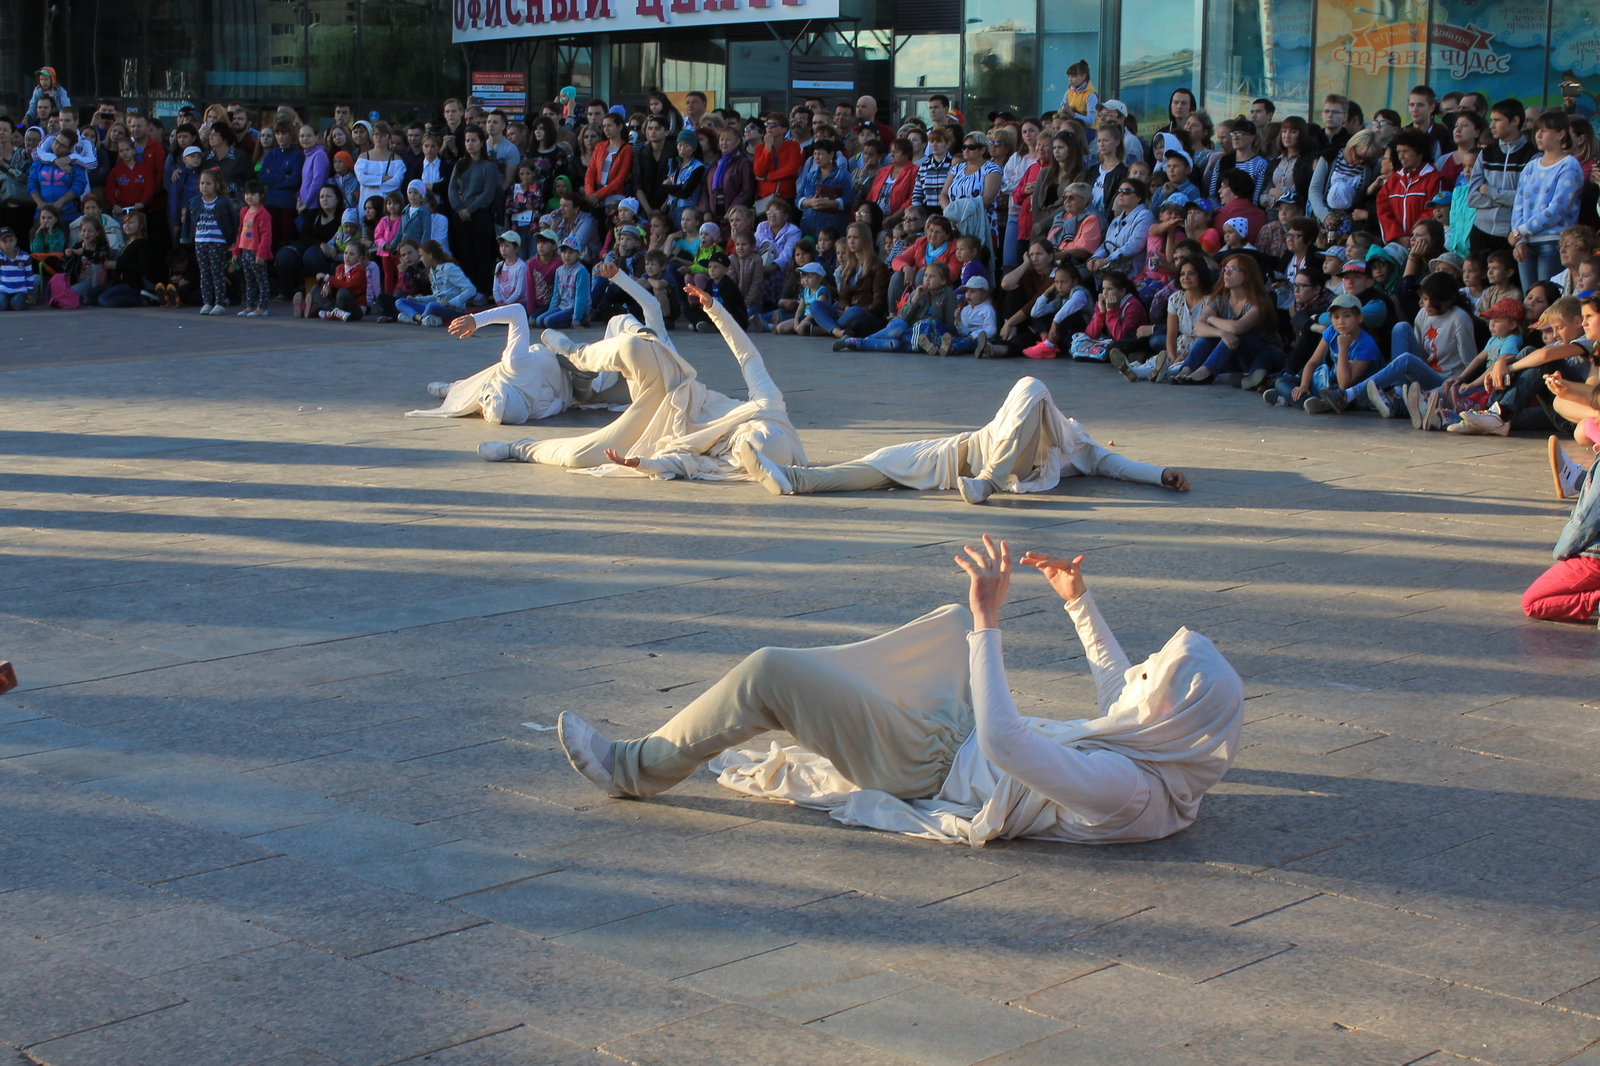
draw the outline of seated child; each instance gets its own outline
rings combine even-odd
[[[990,298],[991,290],[989,279],[983,275],[975,275],[966,281],[958,292],[965,300],[960,310],[954,334],[944,334],[939,343],[939,354],[943,356],[972,354],[977,358],[989,358],[991,345],[998,334],[998,317]]]
[[[813,308],[819,303],[828,304],[828,294],[824,287],[828,274],[820,262],[809,262],[799,269],[801,287],[798,297],[798,304],[791,317],[780,321],[773,328],[773,333],[791,333],[808,336],[814,332],[824,333],[828,332],[813,315]]]
[[[1363,328],[1363,309],[1359,297],[1346,293],[1335,298],[1329,307],[1330,323],[1316,349],[1306,364],[1298,383],[1291,386],[1292,376],[1278,377],[1273,389],[1266,394],[1267,402],[1275,406],[1301,407],[1309,414],[1337,412],[1345,409],[1331,400],[1332,394],[1359,384],[1379,365],[1380,353],[1376,341]]]
[[[922,282],[905,301],[897,314],[882,330],[865,338],[841,338],[833,343],[833,351],[855,350],[889,352],[896,351],[911,351],[918,347],[933,355],[943,335],[951,331],[955,321],[957,300],[949,285],[950,269],[942,260],[936,259],[924,266]]]
[[[729,256],[717,250],[705,258],[704,284],[698,285],[717,303],[722,305],[735,322],[743,323],[749,318],[738,283],[729,273]],[[687,316],[697,333],[717,333],[716,327],[706,312],[697,304],[687,308]]]

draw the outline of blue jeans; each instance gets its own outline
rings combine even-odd
[[[1007,270],[1015,267],[1020,262],[1019,253],[1019,246],[1018,221],[1014,213],[1007,221],[1002,247],[1002,263]]]
[[[1562,269],[1559,256],[1559,240],[1552,239],[1535,243],[1531,241],[1527,242],[1528,256],[1526,260],[1517,262],[1522,287],[1525,292],[1539,280],[1551,278]]]
[[[395,301],[396,311],[401,314],[407,314],[419,319],[430,316],[435,316],[446,322],[460,316],[464,311],[455,307],[434,301],[425,302],[407,298],[400,298]]]
[[[535,317],[533,324],[543,328],[557,328],[571,325],[573,320],[573,308],[567,308],[551,309]]]
[[[1197,338],[1183,367],[1192,370],[1205,366],[1215,376],[1231,370],[1242,370],[1248,365],[1248,372],[1263,370],[1274,372],[1282,369],[1286,362],[1286,353],[1252,334],[1248,334],[1235,341],[1231,347],[1217,338]]]
[[[912,324],[901,318],[894,318],[889,321],[884,328],[870,336],[859,340],[856,345],[859,350],[884,352],[905,351],[913,351],[910,333]]]
[[[1338,382],[1334,371],[1325,361],[1314,369],[1310,391],[1298,401],[1293,399],[1293,391],[1300,383],[1299,377],[1291,374],[1279,377],[1274,383],[1274,389],[1291,406],[1299,408],[1304,406],[1305,400],[1317,395],[1323,389],[1335,386]]]
[[[1417,382],[1426,390],[1437,388],[1444,382],[1444,375],[1436,371],[1417,355],[1408,350],[1395,355],[1387,366],[1371,375],[1369,379],[1381,389],[1388,389],[1410,382]]]
[[[820,299],[812,304],[810,311],[811,316],[816,324],[830,333],[838,324],[838,312],[832,304]]]
[[[28,294],[24,293],[5,294],[0,292],[0,311],[23,310],[28,309]]]

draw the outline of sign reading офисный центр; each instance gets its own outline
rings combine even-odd
[[[835,18],[839,13],[839,0],[451,0],[454,42],[464,42],[519,37],[658,29],[668,25],[680,28],[741,23],[761,23],[790,19]]]

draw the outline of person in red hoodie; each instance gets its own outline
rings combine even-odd
[[[804,162],[800,143],[788,137],[789,125],[787,117],[780,112],[771,112],[764,117],[764,136],[754,153],[752,169],[756,182],[756,198],[754,209],[758,215],[764,213],[773,197],[792,202],[796,194],[796,180]]]
[[[312,299],[319,318],[326,320],[359,321],[365,312],[368,292],[365,248],[360,240],[352,240],[345,246],[343,262],[332,274],[318,274],[317,279],[320,284],[312,290]]]
[[[160,179],[152,163],[139,161],[133,142],[125,138],[118,143],[118,161],[109,172],[106,182],[106,193],[118,218],[132,211],[142,211],[149,207],[157,191],[161,188]]]
[[[915,289],[921,282],[921,274],[930,261],[944,262],[951,276],[959,276],[961,267],[956,255],[954,225],[942,215],[929,216],[924,225],[924,234],[894,259],[891,265],[896,274],[890,278],[889,305],[891,310],[899,306],[902,295]]]
[[[1389,145],[1389,160],[1392,171],[1377,193],[1377,213],[1384,241],[1391,242],[1404,239],[1416,223],[1428,216],[1428,204],[1440,190],[1441,174],[1428,162],[1433,145],[1426,134],[1413,128],[1401,129]]]

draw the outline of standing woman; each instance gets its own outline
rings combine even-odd
[[[216,169],[221,175],[225,194],[234,200],[241,196],[243,183],[251,179],[253,172],[250,164],[236,147],[236,135],[230,124],[225,121],[212,125],[207,138],[209,151],[202,163],[202,170]]]
[[[982,247],[994,249],[999,216],[996,206],[1003,183],[1002,168],[987,158],[987,145],[983,134],[975,132],[962,137],[960,162],[952,166],[944,188],[940,192],[939,202],[943,213],[956,222],[961,233],[978,238]]]
[[[605,141],[591,153],[584,181],[584,192],[595,206],[613,207],[627,195],[632,173],[633,149],[627,142],[625,119],[609,111],[603,118],[601,125]]]
[[[837,165],[838,143],[826,138],[812,141],[813,166],[805,169],[800,175],[796,190],[802,212],[800,227],[803,234],[813,238],[824,228],[831,227],[837,231],[843,230],[849,222],[849,211],[853,190],[849,173]]]
[[[1290,193],[1294,195],[1294,202],[1304,207],[1308,202],[1311,181],[1319,157],[1309,149],[1310,132],[1305,120],[1298,116],[1289,116],[1282,120],[1279,133],[1280,155],[1268,165],[1268,186],[1261,199],[1260,206],[1269,212],[1279,199]]]
[[[451,216],[449,241],[467,275],[479,293],[492,291],[492,269],[496,254],[494,223],[494,209],[499,197],[501,169],[498,162],[487,155],[484,133],[480,127],[469,125],[463,135],[465,151],[452,173],[449,189]]]
[[[936,213],[940,205],[941,193],[948,180],[950,170],[955,162],[951,155],[955,135],[949,126],[936,126],[929,130],[927,135],[928,155],[919,162],[917,182],[912,201],[927,208],[930,213]]]
[[[1175,384],[1201,385],[1213,382],[1218,374],[1248,365],[1249,370],[1240,387],[1252,390],[1274,372],[1282,369],[1287,358],[1280,346],[1276,303],[1266,288],[1254,256],[1236,253],[1225,260],[1219,281],[1209,304],[1200,314],[1193,330],[1197,338],[1183,367],[1173,380]]]
[[[547,116],[541,116],[533,126],[530,150],[524,152],[524,162],[530,162],[534,165],[538,190],[538,202],[542,208],[554,196],[555,180],[558,176],[570,176],[570,165],[571,155],[562,144],[554,120]]]
[[[384,198],[391,192],[401,192],[406,178],[406,163],[390,147],[392,132],[389,124],[381,121],[371,127],[371,145],[356,159],[354,172],[360,185],[360,199],[363,204],[372,196]]]
[[[1189,137],[1193,159],[1192,173],[1196,175],[1204,173],[1216,151],[1214,142],[1215,126],[1208,113],[1202,110],[1195,110],[1185,117],[1183,127]]]
[[[372,148],[374,144],[372,124],[365,120],[358,120],[351,126],[350,133],[352,154],[358,157]]]
[[[579,148],[576,159],[575,175],[582,174],[586,175],[594,153],[603,140],[603,136],[599,127],[592,125],[585,125],[579,133]]]
[[[327,179],[331,164],[330,156],[317,138],[314,128],[307,124],[299,127],[298,142],[301,148],[302,162],[296,194],[296,211],[301,212],[316,204],[318,191]],[[293,237],[293,226],[286,228],[286,235]]]
[[[1523,170],[1516,189],[1509,235],[1525,291],[1538,281],[1551,278],[1560,271],[1559,242],[1561,231],[1577,222],[1584,177],[1581,163],[1570,151],[1572,146],[1568,115],[1559,111],[1545,111],[1538,119],[1533,130],[1535,145],[1543,155],[1529,161]]]
[[[1441,175],[1441,191],[1453,192],[1463,175],[1469,175],[1476,160],[1481,137],[1487,128],[1486,120],[1475,112],[1462,111],[1457,114],[1452,131],[1455,151],[1441,158],[1436,165]]]
[[[328,128],[323,135],[324,147],[330,158],[340,151],[349,152],[352,147],[348,129],[342,126],[335,125]]]
[[[273,146],[263,153],[258,178],[264,188],[264,205],[272,221],[271,234],[274,255],[292,237],[304,164],[303,152],[295,141],[297,130],[291,123],[280,122],[273,129]]]
[[[731,232],[726,222],[726,212],[734,206],[752,206],[754,199],[754,180],[751,161],[744,151],[741,134],[737,129],[727,128],[718,133],[718,147],[722,155],[711,168],[702,195],[701,205],[704,212],[721,226],[724,232]],[[847,190],[849,176],[841,174]]]
[[[897,137],[889,148],[889,163],[879,170],[870,189],[870,196],[883,213],[882,229],[889,230],[899,224],[906,208],[911,203],[919,169],[913,164],[913,145],[905,137]]]

